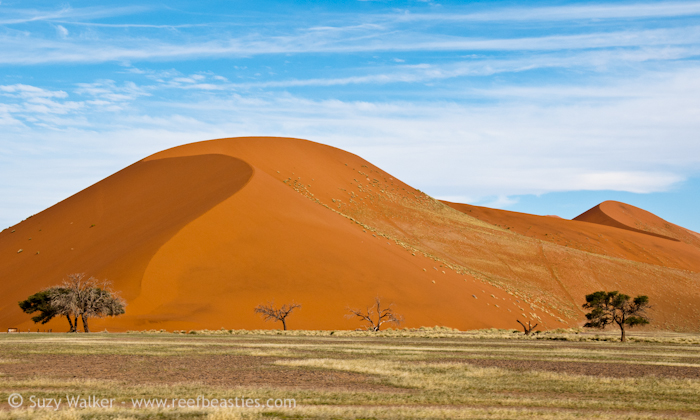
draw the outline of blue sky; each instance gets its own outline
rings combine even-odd
[[[213,138],[252,135],[300,137],[339,147],[357,154],[437,198],[534,213],[574,217],[603,200],[615,199],[639,206],[681,225],[699,232],[700,176],[700,2],[333,1],[231,1],[150,3],[145,1],[60,2],[0,1],[0,227],[9,226],[69,196],[145,156],[175,145]]]

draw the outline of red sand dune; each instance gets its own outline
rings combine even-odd
[[[125,316],[93,322],[93,329],[279,328],[278,324],[264,323],[252,308],[273,298],[278,303],[297,301],[303,308],[289,318],[290,329],[351,329],[361,326],[355,319],[346,319],[347,307],[364,307],[378,294],[404,316],[408,327],[443,325],[462,329],[519,327],[515,319],[535,321],[547,329],[580,325],[584,317],[580,308],[585,294],[599,289],[618,289],[629,294],[648,294],[655,305],[654,327],[697,331],[700,317],[695,308],[700,300],[700,249],[698,236],[634,207],[630,214],[603,202],[599,211],[622,227],[601,216],[581,221],[523,214],[434,200],[360,158],[342,150],[303,140],[279,138],[234,138],[195,143],[163,151],[138,162],[0,234],[0,308],[0,327],[36,328],[16,303],[42,288],[57,284],[69,273],[81,272],[112,281],[129,303]],[[66,329],[65,319],[39,328]]]
[[[574,220],[595,223],[647,234],[700,246],[700,238],[697,233],[693,232],[681,227],[668,222],[651,213],[628,204],[614,201],[605,201],[573,219]]]

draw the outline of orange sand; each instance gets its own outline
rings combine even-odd
[[[126,330],[131,329],[278,328],[279,324],[265,323],[252,310],[258,304],[274,298],[278,303],[297,301],[303,308],[288,319],[290,329],[353,329],[361,324],[345,318],[346,308],[368,305],[376,294],[395,304],[409,327],[442,325],[463,329],[495,327],[518,328],[517,320],[533,320],[548,328],[581,325],[583,295],[602,288],[620,290],[630,294],[648,294],[655,305],[654,325],[659,328],[697,330],[700,314],[692,310],[700,300],[700,236],[631,206],[598,206],[604,215],[573,221],[436,201],[360,158],[342,150],[303,140],[279,138],[233,138],[189,144],[152,155],[0,234],[0,309],[0,327],[36,328],[16,303],[42,288],[57,284],[69,273],[80,272],[111,280],[129,303],[125,316],[93,322],[93,329]],[[66,329],[65,319],[38,328]],[[635,210],[628,214],[618,208]]]

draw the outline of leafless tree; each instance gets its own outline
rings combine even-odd
[[[518,320],[516,321],[521,324],[524,330],[524,334],[529,336],[534,329],[535,328],[539,325],[537,324],[536,324],[533,326],[532,326],[530,321],[529,320],[527,325],[526,325],[522,322]]]
[[[348,308],[349,313],[345,318],[351,318],[358,317],[362,320],[367,323],[366,329],[372,331],[380,331],[381,326],[386,323],[392,323],[399,325],[404,321],[403,316],[394,313],[393,307],[393,303],[382,309],[382,305],[380,297],[375,297],[375,303],[369,306],[363,311],[361,310]]]
[[[116,316],[124,313],[125,301],[112,290],[110,283],[106,281],[100,282],[93,277],[87,278],[84,273],[70,274],[58,289],[64,292],[52,294],[51,303],[61,315],[65,315],[75,321],[71,323],[72,333],[78,330],[78,318],[82,319],[84,331],[89,333],[88,319],[92,317],[101,318],[107,316]]]
[[[51,304],[59,314],[64,315],[68,318],[70,325],[70,332],[77,332],[78,328],[78,320],[80,316],[80,305],[88,283],[95,279],[85,279],[85,274],[81,273],[75,274],[69,274],[67,279],[60,286],[49,289],[51,293]],[[59,289],[64,292],[58,293]]]
[[[261,304],[257,306],[254,310],[255,313],[259,313],[263,317],[265,321],[273,320],[282,322],[283,330],[287,330],[286,319],[291,313],[294,309],[301,308],[301,304],[298,304],[293,302],[290,304],[285,304],[279,309],[275,308],[274,300],[269,302],[266,304]]]
[[[78,315],[73,310],[71,306],[66,304],[70,298],[67,296],[71,293],[68,289],[58,286],[54,286],[46,290],[49,296],[49,301],[58,315],[62,315],[67,318],[70,327],[69,332],[77,332],[78,326]]]

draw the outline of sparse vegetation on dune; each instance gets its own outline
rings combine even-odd
[[[0,364],[0,401],[5,401],[12,392],[51,398],[76,393],[117,399],[117,408],[51,412],[0,409],[0,420],[32,418],[75,419],[102,418],[125,419],[165,418],[200,419],[278,419],[299,418],[336,419],[378,418],[387,419],[477,418],[494,419],[531,418],[553,419],[604,418],[642,419],[690,417],[700,415],[700,335],[636,332],[627,343],[620,343],[615,333],[597,335],[578,330],[564,330],[527,336],[516,330],[489,330],[462,332],[440,327],[406,330],[322,332],[318,331],[199,331],[195,334],[162,333],[69,335],[23,334],[0,336],[0,350],[11,363]],[[133,409],[130,398],[195,398],[201,395],[210,398],[229,398],[243,395],[254,398],[287,398],[296,400],[296,408],[228,409]],[[596,337],[610,341],[584,341]]]

